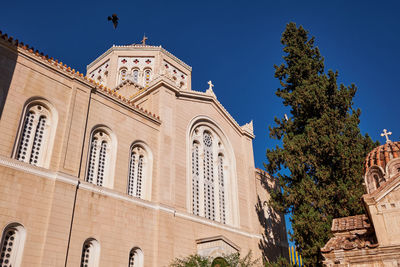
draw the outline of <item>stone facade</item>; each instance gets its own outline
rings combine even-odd
[[[328,266],[357,266],[361,267],[372,266],[400,266],[400,150],[400,142],[392,142],[388,139],[387,143],[376,148],[370,152],[365,161],[365,170],[364,174],[366,195],[364,195],[362,200],[367,210],[367,214],[348,217],[333,220],[332,227],[333,236],[322,249],[322,253],[325,259],[324,263]]]
[[[246,254],[250,249],[256,254],[270,259],[288,250],[283,216],[274,212],[265,204],[269,197],[266,188],[273,189],[274,185],[269,176],[254,167],[252,122],[241,127],[226,111],[211,89],[206,92],[191,91],[191,68],[161,47],[144,45],[135,45],[111,48],[89,65],[87,77],[58,61],[43,55],[20,42],[0,33],[0,177],[0,223],[3,249],[9,238],[16,240],[8,256],[1,256],[0,261],[18,266],[77,266],[87,259],[87,266],[167,266],[173,258],[208,251],[215,257],[235,251]],[[196,159],[195,149],[200,142],[203,146]],[[267,225],[274,225],[274,231],[267,229]],[[195,178],[196,168],[201,170]]]

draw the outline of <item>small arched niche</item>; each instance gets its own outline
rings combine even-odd
[[[386,173],[390,180],[390,178],[395,176],[399,174],[400,174],[400,158],[395,158],[388,162],[387,166],[386,167]]]
[[[365,177],[365,183],[367,191],[367,193],[371,193],[378,189],[386,180],[384,176],[384,172],[383,172],[382,168],[381,168],[377,166],[373,166],[371,167],[370,167]]]

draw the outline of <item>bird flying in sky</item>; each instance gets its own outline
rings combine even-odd
[[[108,16],[108,21],[112,21],[114,28],[115,30],[118,24],[118,21],[119,19],[116,14],[112,14],[112,16]]]

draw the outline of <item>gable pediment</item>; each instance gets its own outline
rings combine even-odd
[[[197,253],[202,256],[214,258],[232,254],[240,251],[240,248],[235,244],[224,236],[220,235],[221,236],[217,236],[200,239],[196,240],[197,248]]]
[[[118,94],[119,94],[128,99],[129,99],[134,96],[140,91],[144,88],[136,83],[129,80],[123,81],[120,85],[115,88],[114,87],[114,91],[118,92]]]
[[[149,87],[136,95],[130,100],[133,102],[138,102],[142,98],[148,95],[155,90],[157,90],[160,86],[164,86],[168,89],[174,92],[177,98],[199,101],[212,104],[230,123],[238,132],[251,138],[251,139],[255,138],[253,131],[253,123],[252,121],[242,126],[241,127],[218,100],[214,92],[209,90],[205,92],[196,91],[192,90],[183,90],[175,85],[170,79],[166,77],[161,75],[151,82]]]

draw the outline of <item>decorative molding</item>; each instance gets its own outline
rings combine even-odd
[[[88,65],[87,66],[87,70],[96,64],[108,55],[114,51],[130,51],[139,50],[158,51],[162,52],[168,56],[188,70],[192,72],[192,67],[185,63],[169,52],[160,45],[160,46],[143,45],[139,45],[133,44],[135,45],[114,45],[110,48]]]
[[[132,203],[139,206],[149,208],[158,211],[162,211],[166,213],[172,214],[177,217],[206,225],[211,226],[234,233],[251,238],[262,239],[261,234],[255,234],[222,224],[200,217],[189,214],[186,212],[182,212],[168,206],[154,203],[117,192],[111,189],[94,185],[82,180],[79,188],[111,197],[115,199],[118,199]],[[60,172],[55,172],[42,168],[33,166],[29,164],[21,162],[20,161],[2,156],[0,156],[0,165],[39,176],[48,179],[55,181],[59,181],[70,184],[77,185],[79,178]]]
[[[253,120],[249,121],[251,122],[244,124],[246,125],[241,126],[242,129],[252,135],[254,135],[253,132]]]

